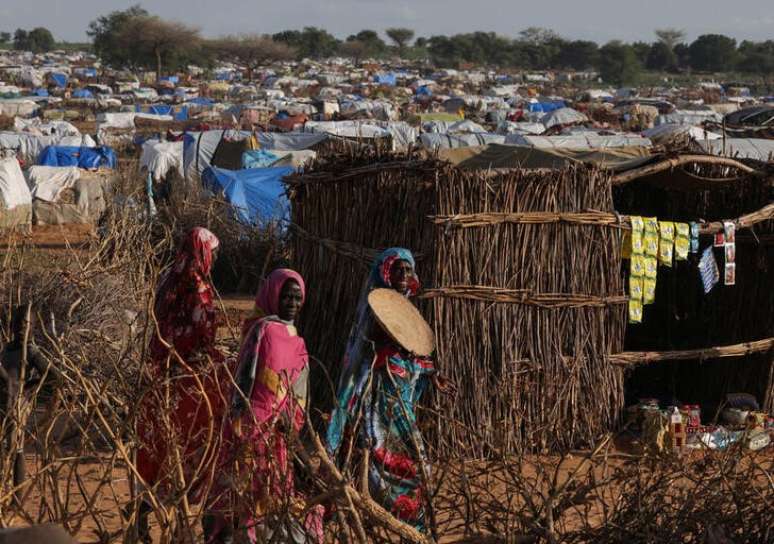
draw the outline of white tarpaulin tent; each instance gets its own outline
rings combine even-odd
[[[324,133],[339,137],[365,139],[392,138],[392,146],[394,150],[404,149],[416,141],[417,133],[416,129],[404,122],[355,121],[324,121],[320,122],[310,121],[303,126],[303,132]]]
[[[420,136],[420,141],[423,147],[430,149],[449,149],[474,146],[481,146],[493,143],[505,143],[505,135],[486,133],[452,134],[425,133]]]
[[[172,142],[163,142],[156,140],[149,140],[144,143],[142,147],[142,152],[140,160],[140,169],[145,169],[152,174],[154,181],[160,181],[165,178],[170,171],[177,171],[181,178],[183,177],[183,161],[184,141]]]
[[[539,135],[545,132],[546,128],[542,123],[519,122],[503,121],[498,125],[497,132],[499,134],[530,134]]]
[[[63,136],[81,136],[80,131],[73,125],[66,121],[44,121],[39,118],[25,119],[18,117],[14,117],[14,129],[19,132],[28,132],[32,134],[50,136],[54,135]]]
[[[724,141],[720,139],[709,141],[700,141],[699,144],[706,152],[715,155],[720,155],[730,157],[753,159],[763,161],[769,161],[774,159],[774,140],[766,139],[734,138],[729,138]]]
[[[31,167],[27,170],[27,181],[30,188],[32,197],[50,202],[55,202],[64,190],[72,188],[81,176],[81,170],[77,167],[67,167],[45,166],[36,165]]]
[[[672,113],[657,116],[654,124],[657,126],[664,124],[699,125],[706,121],[722,122],[722,115],[712,110],[677,110]]]
[[[26,132],[0,132],[0,152],[7,151],[17,154],[27,163],[32,163],[36,162],[41,151],[46,147],[50,145],[81,147],[95,147],[96,144],[89,134],[78,136],[46,136],[33,134]]]
[[[644,138],[638,135],[620,135],[604,136],[593,133],[585,134],[560,135],[556,136],[541,136],[514,134],[506,136],[505,143],[510,144],[538,148],[584,149],[598,149],[622,147],[651,147],[652,143],[648,138]]]
[[[722,138],[722,136],[695,126],[675,124],[663,124],[647,130],[642,133],[643,136],[650,139],[657,144],[678,138],[684,137],[699,140],[713,140]]]
[[[18,161],[14,158],[0,159],[0,226],[5,227],[28,224],[31,222],[31,210],[32,198]]]
[[[250,137],[252,133],[245,131],[223,130],[213,130],[204,132],[190,132],[186,134],[184,146],[183,160],[185,179],[189,181],[198,181],[203,171],[208,167],[222,138],[241,140]],[[262,149],[271,150],[275,155],[279,152],[304,150],[314,146],[328,139],[328,135],[324,133],[272,133],[260,132],[254,134],[258,144]]]
[[[19,116],[26,117],[34,113],[38,108],[37,102],[27,99],[5,99],[0,101],[0,114],[9,117]]]
[[[453,122],[432,120],[434,121],[428,121],[422,124],[422,130],[427,133],[447,133],[451,134],[468,133],[486,133],[487,131],[484,127],[470,120],[462,120]]]
[[[589,120],[586,115],[572,108],[564,107],[550,112],[541,117],[540,122],[547,128],[558,125],[567,125],[587,122]]]
[[[104,211],[108,200],[107,193],[110,185],[112,173],[92,172],[75,167],[31,166],[27,172],[27,180],[31,189],[33,222],[38,225],[51,224],[90,223],[97,221]]]

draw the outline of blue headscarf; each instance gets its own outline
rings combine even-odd
[[[345,427],[352,417],[360,408],[360,399],[370,371],[374,354],[370,349],[371,340],[367,336],[374,326],[374,317],[368,303],[368,294],[375,288],[391,288],[390,275],[393,264],[400,260],[407,261],[415,270],[415,260],[410,250],[395,247],[385,250],[377,258],[373,265],[365,286],[361,291],[354,323],[351,329],[343,363],[342,373],[339,380],[336,405],[333,410],[327,432],[327,446],[329,453],[334,454],[340,446]],[[419,282],[415,271],[404,296],[414,296],[419,288]]]

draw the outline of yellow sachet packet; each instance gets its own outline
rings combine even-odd
[[[655,301],[656,279],[648,278],[643,278],[643,304],[651,304]]]
[[[670,239],[661,239],[659,243],[659,249],[658,258],[660,263],[665,266],[672,267],[674,242]]]
[[[659,229],[659,234],[661,239],[674,240],[675,232],[675,227],[673,222],[667,221],[661,221],[658,223]]]
[[[676,260],[687,260],[690,249],[690,226],[686,223],[675,223],[675,246],[674,251]]]
[[[643,259],[644,277],[654,279],[657,277],[657,260],[655,257],[647,256]]]
[[[644,248],[642,232],[640,231],[632,231],[630,234],[630,245],[632,254],[642,254]]]
[[[630,276],[633,277],[637,276],[638,277],[644,275],[644,258],[642,255],[632,254],[630,262]]]
[[[637,231],[641,232],[644,228],[644,222],[642,216],[630,216],[631,230],[637,232]]]
[[[657,218],[653,217],[643,217],[644,231],[647,233],[652,233],[656,234],[659,232],[658,227],[658,222]]]
[[[658,257],[659,238],[657,233],[652,233],[646,232],[643,238],[643,253],[647,256]]]
[[[641,300],[630,299],[628,304],[629,310],[629,323],[641,323],[643,314],[643,309]]]
[[[642,300],[643,296],[643,278],[638,276],[630,276],[629,281],[629,295],[631,299]]]
[[[675,239],[674,244],[675,259],[683,261],[687,260],[690,247],[690,241],[688,238],[680,237],[680,236]]]

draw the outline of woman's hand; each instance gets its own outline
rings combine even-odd
[[[444,377],[438,373],[437,373],[432,376],[432,381],[438,391],[444,394],[453,396],[457,394],[457,388],[455,384]]]

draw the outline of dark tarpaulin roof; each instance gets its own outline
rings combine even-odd
[[[444,149],[439,152],[439,157],[465,169],[503,169],[507,168],[552,169],[562,168],[574,163],[592,164],[618,172],[636,168],[649,162],[654,158],[650,149],[642,147],[628,147],[591,150],[581,150],[554,148],[542,149],[503,144],[489,144],[491,145],[451,149]]]

